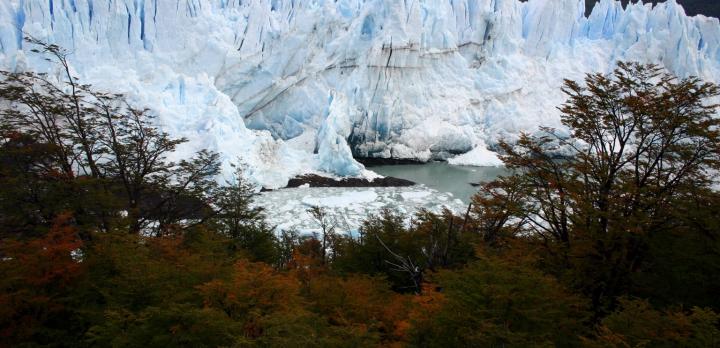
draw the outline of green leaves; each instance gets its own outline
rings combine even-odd
[[[704,309],[695,307],[688,311],[676,310],[659,311],[654,309],[645,301],[634,299],[623,298],[620,302],[619,309],[604,319],[598,329],[598,341],[587,341],[587,347],[713,347],[720,344],[720,331],[717,327],[720,323],[720,316],[709,309]]]
[[[554,279],[526,264],[504,261],[496,256],[482,255],[479,260],[458,271],[440,273],[437,278],[445,298],[445,303],[438,314],[417,325],[414,343],[421,346],[486,347],[538,347],[573,346],[579,343],[578,336],[583,330],[581,323],[587,316],[581,299],[569,293]]]

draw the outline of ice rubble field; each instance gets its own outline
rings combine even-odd
[[[305,188],[285,189],[262,193],[256,200],[257,205],[270,211],[266,221],[278,231],[297,231],[301,233],[311,233],[320,231],[320,224],[306,211],[313,206],[324,208],[329,215],[331,223],[338,232],[348,232],[352,233],[358,230],[369,214],[377,214],[385,208],[392,209],[409,217],[421,208],[438,213],[445,208],[458,213],[463,212],[467,207],[464,203],[455,198],[451,194],[438,192],[422,186],[398,188],[359,188],[355,189],[341,188]]]
[[[324,172],[339,176],[372,175],[351,157],[357,155],[422,159],[448,159],[455,164],[496,165],[499,161],[486,145],[543,126],[560,126],[556,106],[564,100],[559,88],[563,78],[579,79],[589,71],[609,72],[617,59],[659,63],[680,76],[696,75],[711,81],[720,82],[720,24],[716,18],[690,17],[672,0],[658,6],[635,4],[623,9],[618,1],[601,0],[586,19],[582,0],[305,0],[0,0],[0,67],[19,71],[33,70],[57,75],[57,71],[22,42],[23,33],[63,46],[72,52],[70,60],[77,77],[98,87],[128,94],[131,102],[154,109],[164,130],[191,140],[177,157],[205,148],[220,152],[228,175],[232,161],[248,164],[248,178],[270,189],[284,186],[289,178],[301,173]]]

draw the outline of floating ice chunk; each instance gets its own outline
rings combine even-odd
[[[453,165],[462,165],[483,167],[502,166],[503,163],[495,152],[488,150],[484,144],[474,148],[473,150],[465,154],[457,156],[448,160],[449,163]]]
[[[431,191],[411,191],[409,192],[402,192],[401,195],[402,196],[404,200],[417,200],[425,198],[433,194],[432,193]]]
[[[308,206],[328,207],[337,208],[344,208],[351,207],[354,205],[369,203],[375,201],[378,196],[374,190],[358,191],[351,191],[343,192],[338,195],[330,195],[322,197],[307,197],[302,199],[302,203]]]

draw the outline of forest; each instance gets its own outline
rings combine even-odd
[[[60,83],[46,74],[1,72],[0,82],[0,347],[373,347],[720,347],[720,194],[717,189],[720,154],[719,86],[693,78],[678,78],[653,65],[619,62],[613,74],[588,74],[584,81],[565,81],[566,102],[560,106],[564,130],[546,128],[499,145],[503,162],[512,173],[482,187],[465,214],[418,212],[407,225],[405,216],[391,210],[367,218],[357,236],[336,231],[326,211],[317,207],[309,209],[323,232],[311,236],[290,232],[278,233],[263,220],[274,212],[253,208],[254,187],[243,181],[241,165],[235,180],[218,184],[219,154],[204,151],[176,162],[170,159],[186,139],[176,139],[154,126],[154,111],[134,108],[121,94],[100,91],[72,76],[63,48],[30,39],[37,49],[65,73]]]

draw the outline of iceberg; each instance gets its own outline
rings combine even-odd
[[[657,63],[680,77],[693,76],[720,83],[720,22],[715,18],[686,15],[682,7],[673,0],[654,6],[640,2],[623,7],[618,0],[600,0],[586,17],[584,0],[278,0],[5,0],[0,3],[0,69],[43,72],[60,78],[60,72],[22,42],[25,34],[67,48],[74,75],[99,88],[125,93],[132,103],[157,111],[159,125],[172,135],[189,139],[178,156],[204,148],[220,152],[229,175],[232,163],[244,163],[249,179],[270,189],[284,186],[289,178],[302,173],[321,172],[339,176],[369,175],[353,158],[372,157],[422,160],[447,160],[459,164],[496,164],[496,158],[485,146],[546,126],[562,128],[556,107],[565,100],[560,88],[564,78],[579,79],[589,72],[610,72],[619,60]]]

